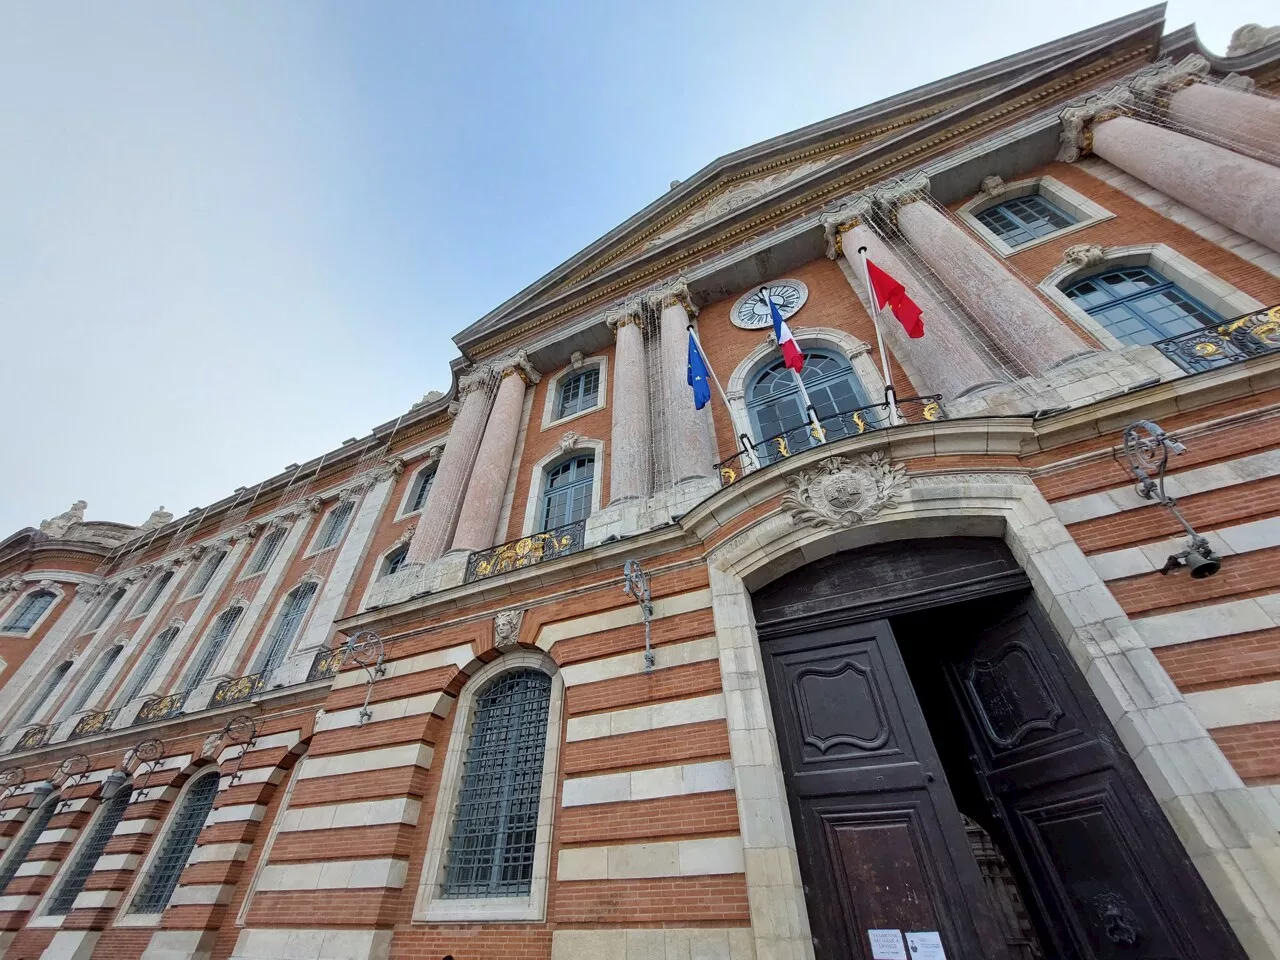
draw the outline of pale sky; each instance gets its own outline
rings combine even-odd
[[[452,335],[721,154],[1138,9],[1134,0],[1032,5],[1020,0],[901,4],[756,0],[648,0],[644,3],[279,0],[65,2],[0,0],[0,357],[4,358],[6,415],[0,418],[0,538],[87,499],[87,518],[139,523],[160,503],[181,516],[392,419],[431,389],[447,389]],[[1275,0],[1181,0],[1168,6],[1169,30],[1195,21],[1208,48],[1223,53],[1232,30],[1245,22],[1276,22]]]

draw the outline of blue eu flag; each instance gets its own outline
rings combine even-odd
[[[693,395],[696,409],[701,409],[709,402],[711,395],[711,390],[708,381],[708,368],[691,330],[688,343],[688,368],[687,379],[689,384],[693,389]]]

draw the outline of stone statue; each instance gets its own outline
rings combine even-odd
[[[166,511],[162,504],[158,509],[152,512],[146,521],[137,528],[136,533],[148,532],[164,525],[172,521],[174,515],[170,512]]]
[[[1264,27],[1259,24],[1253,23],[1241,26],[1233,32],[1226,54],[1227,58],[1249,54],[1273,43],[1280,42],[1280,26]]]
[[[83,500],[76,500],[68,510],[48,520],[42,521],[39,526],[40,532],[54,538],[62,538],[72,526],[83,522],[87,502]]]

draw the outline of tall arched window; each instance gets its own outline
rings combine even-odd
[[[150,612],[164,589],[174,576],[173,571],[167,571],[159,576],[154,578],[148,586],[146,591],[133,613],[133,617],[142,616]]]
[[[203,828],[215,801],[219,782],[217,770],[206,774],[200,774],[186,789],[137,894],[132,901],[129,909],[131,913],[153,914],[162,912],[170,901],[200,833]]]
[[[341,538],[355,505],[353,501],[346,501],[338,504],[329,512],[319,535],[314,550],[319,551],[328,549],[337,545]]]
[[[288,596],[283,605],[270,634],[257,672],[267,677],[282,663],[287,655],[318,586],[315,581],[308,581],[295,588]]]
[[[68,717],[84,708],[92,694],[97,689],[123,649],[121,645],[116,644],[101,653],[88,675],[82,678],[74,694],[59,712],[59,717]]]
[[[408,544],[405,544],[388,553],[382,562],[382,569],[379,575],[381,577],[388,576],[397,572],[402,568],[407,558],[408,548]]]
[[[543,493],[539,530],[545,531],[584,519],[591,513],[595,462],[594,453],[576,454],[548,471]]]
[[[195,575],[187,596],[192,596],[202,593],[208,586],[217,570],[222,563],[226,556],[226,551],[218,551],[208,558],[202,565]]]
[[[498,675],[478,694],[448,850],[441,893],[442,898],[515,897],[529,895],[532,878],[552,678],[541,671],[525,668]]]
[[[46,590],[37,590],[27,595],[20,601],[4,623],[3,630],[7,632],[24,633],[28,632],[53,603],[56,598],[55,594]]]
[[[424,508],[436,474],[436,467],[426,467],[418,473],[413,482],[413,487],[404,511],[406,514],[420,510]]]
[[[8,885],[27,858],[40,836],[44,832],[55,813],[60,798],[55,794],[47,799],[25,825],[22,833],[5,856],[0,866],[0,895],[4,894]]]
[[[787,450],[803,449],[818,442],[812,435],[793,373],[780,358],[758,373],[748,389],[747,406],[758,442],[782,435]],[[826,421],[838,414],[848,414],[868,406],[870,402],[849,361],[842,354],[826,350],[805,351],[802,379],[820,420]],[[843,417],[823,423],[829,440],[860,433],[856,420]],[[862,417],[865,427],[874,427],[881,418],[876,412]],[[761,453],[766,460],[777,458],[781,452],[776,444]]]
[[[135,669],[133,677],[124,689],[124,695],[117,701],[123,704],[131,701],[145,690],[176,637],[180,628],[172,625],[150,641],[144,652],[141,661]]]
[[[214,623],[213,627],[190,667],[183,683],[184,689],[192,689],[204,681],[208,673],[220,655],[243,611],[242,607],[237,606],[223,612]]]
[[[1223,322],[1223,318],[1150,267],[1121,267],[1098,274],[1072,284],[1064,292],[1119,340],[1127,344],[1149,344]]]
[[[21,726],[31,722],[40,710],[47,705],[71,667],[71,661],[64,661],[46,675],[37,692],[33,695],[24,708],[20,717],[17,721],[17,725]]]
[[[116,607],[125,594],[126,590],[122,587],[114,591],[101,605],[89,625],[89,630],[96,630],[104,623],[107,618]]]
[[[286,535],[286,530],[282,527],[275,527],[264,536],[244,576],[252,576],[263,572],[268,566],[278,550]]]
[[[71,911],[77,898],[101,856],[106,845],[118,826],[129,803],[132,791],[130,783],[125,782],[111,798],[103,804],[92,821],[85,841],[76,852],[70,866],[66,869],[46,912],[49,916],[62,916]]]

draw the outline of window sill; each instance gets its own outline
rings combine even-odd
[[[535,902],[532,896],[504,898],[440,899],[430,901],[423,910],[414,911],[413,921],[424,923],[453,922],[503,922],[518,921],[539,922],[545,919],[543,907]]]
[[[341,544],[341,540],[339,542],[327,547],[322,548],[304,554],[303,559],[308,559],[315,557],[332,550],[337,550]]]
[[[602,402],[591,408],[550,421],[542,426],[542,430],[544,431],[553,429],[585,416],[604,410],[606,405]]]
[[[424,506],[411,511],[400,514],[393,519],[392,523],[398,523],[402,521],[420,516],[425,508],[425,503]]]
[[[236,583],[242,583],[262,576],[266,574],[267,568],[253,573],[244,574],[236,580]]]
[[[0,636],[27,637],[31,632],[31,628],[24,630],[0,629]]]
[[[163,912],[154,914],[127,914],[114,920],[112,926],[117,927],[158,927],[163,919]]]
[[[1008,258],[1047,243],[1114,218],[1114,214],[1107,215],[1091,219],[1079,221],[1069,226],[1014,247],[1010,247],[983,226],[977,228],[983,238],[991,248],[1004,258]]]

